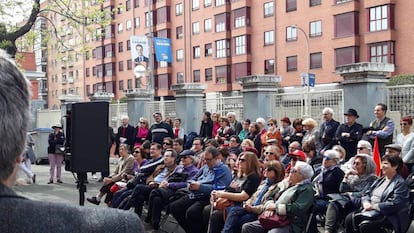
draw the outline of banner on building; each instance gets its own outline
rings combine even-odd
[[[154,37],[154,45],[156,56],[156,60],[159,62],[167,62],[171,63],[172,61],[171,42],[172,41],[168,38],[164,38]]]
[[[148,66],[149,62],[149,53],[148,38],[145,36],[131,36],[130,39],[131,52],[132,60],[133,60],[135,65],[142,65],[146,68]]]

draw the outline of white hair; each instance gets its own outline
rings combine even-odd
[[[328,113],[332,114],[333,117],[334,114],[334,110],[333,109],[329,107],[325,107],[322,112],[323,113]]]
[[[294,168],[298,170],[298,171],[304,178],[305,179],[310,179],[314,174],[313,168],[307,163],[302,161],[296,161]]]
[[[125,120],[123,119],[129,120],[129,117],[127,115],[123,115],[122,117],[121,115],[121,120]]]
[[[236,117],[236,113],[234,112],[228,112],[227,114],[227,118],[228,116],[232,116]]]
[[[358,142],[357,147],[366,147],[371,153],[372,151],[372,145],[370,144],[371,143],[365,140],[361,140],[359,141]]]

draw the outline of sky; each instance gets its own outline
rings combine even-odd
[[[14,25],[22,21],[30,15],[32,5],[33,1],[29,0],[24,0],[22,1],[23,3],[22,7],[18,6],[13,7],[15,8],[9,7],[5,7],[8,1],[9,2],[19,2],[15,0],[0,0],[0,8],[6,13],[4,14],[0,14],[0,22],[4,23],[7,25]]]

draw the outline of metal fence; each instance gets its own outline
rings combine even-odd
[[[343,115],[344,111],[343,90],[341,89],[334,89],[336,90],[313,91],[309,93],[309,97],[311,100],[310,117],[318,121],[322,120],[321,119],[321,115],[323,108],[328,107],[332,108],[335,113],[336,119],[342,122]],[[275,94],[273,99],[274,105],[274,113],[273,117],[280,119],[286,116],[292,119],[297,118],[304,117],[305,113],[305,109],[304,105],[306,96],[306,93],[283,93],[279,94]]]
[[[403,85],[399,86],[394,86],[386,87],[387,99],[387,105],[389,110],[392,111],[396,111],[400,112],[401,116],[405,116],[409,115],[414,116],[414,85]]]
[[[243,97],[241,96],[233,96],[231,97],[219,97],[212,99],[205,99],[204,102],[204,111],[208,111],[212,113],[217,112],[224,116],[229,112],[235,112],[237,119],[244,119],[243,102]]]

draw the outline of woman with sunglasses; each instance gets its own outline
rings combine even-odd
[[[135,133],[135,138],[134,147],[137,146],[141,146],[142,144],[146,139],[149,129],[149,125],[148,120],[142,117],[141,117],[135,129],[136,135]]]
[[[277,120],[273,118],[270,118],[267,122],[268,129],[261,137],[262,151],[261,151],[263,155],[263,153],[266,145],[268,145],[267,142],[270,139],[276,139],[277,141],[277,145],[282,153],[283,155],[284,151],[282,144],[282,136],[277,124]]]
[[[254,153],[248,152],[242,152],[238,159],[238,173],[233,179],[229,186],[223,191],[218,191],[214,190],[211,194],[213,202],[220,198],[225,198],[233,202],[235,204],[226,208],[226,213],[230,212],[232,208],[241,209],[243,208],[242,204],[253,195],[256,191],[260,183],[260,178],[259,163],[257,157]],[[215,210],[211,213],[210,222],[210,227],[211,233],[217,233],[222,232],[222,228],[225,232],[231,232],[227,229],[223,229],[224,224],[224,210]]]
[[[339,165],[340,157],[338,152],[334,150],[328,150],[324,152],[322,164],[322,168],[320,174],[314,178],[313,183],[315,187],[316,193],[316,198],[313,207],[312,212],[312,216],[310,224],[308,233],[318,233],[316,215],[325,213],[329,202],[329,194],[335,193],[339,193],[339,188],[344,176],[344,172],[340,169]]]
[[[361,205],[361,197],[377,179],[375,174],[376,166],[371,156],[364,154],[357,154],[354,158],[352,169],[347,170],[340,186],[340,194],[328,194],[331,200],[328,205],[326,213],[325,229],[325,233],[337,233],[338,225],[344,219],[347,214],[358,209]]]

